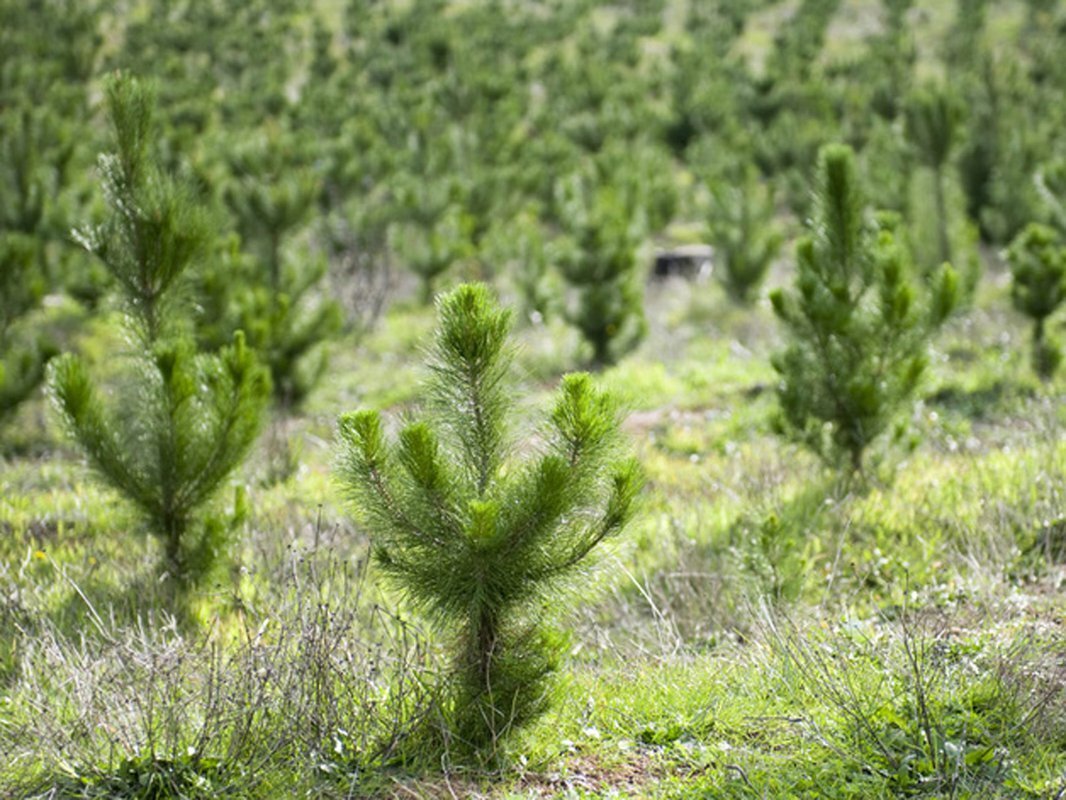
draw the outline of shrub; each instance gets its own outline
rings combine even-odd
[[[820,153],[812,232],[798,243],[796,288],[791,292],[775,291],[770,298],[791,339],[788,347],[772,359],[781,379],[778,389],[782,428],[831,464],[846,463],[852,472],[862,472],[865,448],[886,429],[913,396],[926,367],[925,347],[929,335],[946,317],[958,302],[955,272],[945,267],[936,276],[929,297],[920,299],[912,279],[907,249],[886,223],[878,230],[864,218],[864,202],[856,176],[853,152],[844,145],[828,145]]]
[[[1032,367],[1043,380],[1051,379],[1062,358],[1061,348],[1046,336],[1045,321],[1062,303],[1066,295],[1066,248],[1053,228],[1034,223],[1025,228],[1013,241],[1006,253],[1012,272],[1012,302],[1017,309],[1033,320],[1032,349]]]
[[[594,548],[620,531],[630,517],[642,481],[636,461],[623,457],[617,405],[583,373],[565,376],[544,430],[540,453],[518,460],[508,420],[515,398],[506,380],[511,354],[507,342],[511,315],[497,308],[483,285],[463,285],[438,300],[439,325],[433,347],[427,392],[433,401],[424,418],[404,425],[395,444],[386,441],[383,421],[375,410],[347,414],[340,419],[341,478],[358,514],[371,532],[376,562],[416,605],[453,636],[454,702],[453,731],[463,742],[479,747],[492,746],[505,731],[532,718],[545,705],[544,684],[559,655],[559,640],[544,623],[563,604],[560,592],[581,574]]]
[[[183,274],[204,251],[209,235],[207,216],[191,201],[188,190],[157,170],[149,154],[153,112],[151,91],[132,77],[118,76],[107,84],[108,109],[117,151],[100,159],[105,191],[112,213],[104,225],[81,235],[85,246],[102,260],[127,299],[127,324],[136,347],[120,410],[108,412],[82,361],[68,354],[50,364],[49,383],[58,411],[95,471],[138,510],[151,533],[164,540],[165,568],[180,577],[196,578],[216,555],[224,529],[216,521],[204,520],[203,509],[225,480],[243,460],[257,434],[271,384],[238,332],[234,344],[217,355],[198,355],[176,322],[175,290]],[[197,522],[200,536],[192,542],[189,536]]]

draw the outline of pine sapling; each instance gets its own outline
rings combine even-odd
[[[389,244],[401,263],[418,278],[421,303],[431,304],[440,278],[455,265],[473,254],[474,218],[466,212],[459,200],[460,189],[457,184],[449,181],[430,182],[414,180],[401,181],[397,193],[399,219],[389,229]]]
[[[491,273],[505,276],[511,286],[519,305],[518,316],[523,324],[541,324],[553,315],[561,290],[558,278],[549,268],[548,250],[544,232],[534,209],[530,208],[493,226],[482,241],[479,258]]]
[[[1048,221],[1061,234],[1066,235],[1066,159],[1058,159],[1042,167],[1034,177],[1034,184]]]
[[[451,268],[472,253],[470,218],[466,216],[459,206],[453,205],[442,211],[439,217],[422,224],[407,224],[394,227],[391,231],[392,248],[407,268],[418,277],[420,286],[420,299],[425,305],[432,302],[438,280]]]
[[[961,108],[953,95],[945,89],[928,86],[919,89],[910,97],[905,110],[905,129],[908,140],[920,161],[933,172],[938,248],[938,264],[951,260],[951,250],[947,232],[947,212],[945,192],[945,170],[958,137],[961,118]]]
[[[956,277],[949,267],[942,268],[934,278],[930,295],[922,298],[913,280],[908,250],[891,225],[882,223],[879,230],[864,217],[864,201],[857,181],[852,150],[842,145],[829,145],[820,154],[812,231],[797,245],[797,273],[794,291],[775,291],[770,299],[790,338],[787,348],[775,356],[772,363],[780,376],[778,391],[782,429],[831,464],[843,466],[852,473],[862,473],[867,446],[885,431],[911,401],[926,367],[926,342],[932,331],[944,321],[957,302]]]
[[[30,237],[15,233],[0,233],[0,423],[9,417],[33,392],[43,379],[45,364],[54,351],[44,340],[26,330],[26,319],[39,303],[44,288],[37,258],[38,244]]]
[[[1054,229],[1034,222],[1024,229],[1011,244],[1006,253],[1013,279],[1011,297],[1015,307],[1033,320],[1032,351],[1032,366],[1043,381],[1051,378],[1062,360],[1062,351],[1058,344],[1049,338],[1046,331],[1046,321],[1066,299],[1066,247]]]
[[[235,330],[245,330],[249,343],[263,358],[270,370],[276,403],[285,410],[298,406],[318,382],[328,363],[324,345],[343,325],[340,305],[324,296],[323,282],[327,269],[326,260],[310,258],[294,263],[286,247],[315,209],[320,187],[315,175],[291,155],[298,147],[293,137],[273,131],[237,146],[228,156],[231,177],[222,194],[236,221],[243,251],[231,257],[223,272],[207,273],[201,287],[208,309],[224,308],[222,319],[204,318],[199,338],[212,348],[231,338]]]
[[[178,287],[188,268],[203,255],[210,235],[208,220],[187,189],[159,171],[151,155],[153,93],[134,78],[119,75],[107,83],[108,111],[117,151],[100,159],[104,190],[112,213],[102,226],[80,234],[85,246],[104,263],[126,299],[126,324],[136,352],[130,356],[129,380],[116,409],[108,408],[80,358],[67,354],[51,362],[48,383],[60,416],[98,475],[137,509],[149,532],[162,540],[165,571],[183,581],[199,578],[219,553],[226,528],[205,513],[210,500],[245,457],[258,432],[270,389],[269,376],[237,333],[233,344],[216,355],[197,354],[186,332],[178,323]]]
[[[935,267],[950,262],[963,277],[963,287],[966,297],[972,296],[979,279],[980,262],[976,252],[976,231],[962,217],[961,208],[957,214],[949,200],[949,187],[953,171],[953,156],[961,140],[964,109],[960,100],[949,87],[930,84],[916,89],[907,100],[905,107],[905,130],[907,141],[915,158],[927,171],[931,183],[933,201],[931,217],[932,232],[935,246],[916,249],[924,266]],[[917,228],[926,211],[924,205],[912,211],[912,227]],[[924,200],[926,193],[920,190],[916,193]],[[924,237],[917,237],[924,243]]]
[[[403,426],[394,442],[388,439],[382,418],[375,410],[347,414],[340,419],[340,478],[371,538],[376,562],[413,603],[453,637],[454,694],[450,720],[452,732],[471,747],[491,749],[506,731],[533,718],[546,705],[545,683],[559,656],[558,639],[546,623],[562,609],[565,590],[585,573],[594,549],[620,532],[632,514],[642,478],[637,463],[625,455],[618,408],[611,397],[596,389],[588,374],[566,375],[537,443],[518,447],[510,425],[516,399],[508,380],[510,314],[497,308],[485,285],[463,285],[438,299],[439,322],[429,364],[428,395],[432,401],[422,417]]]
[[[738,182],[724,178],[711,186],[711,204],[707,219],[708,240],[715,250],[715,276],[734,302],[745,305],[752,303],[771,263],[780,249],[783,239],[782,233],[774,221],[776,210],[772,191],[759,181],[756,170],[752,167],[744,170],[743,179]]]
[[[647,331],[643,307],[643,284],[636,258],[636,244],[631,223],[623,204],[610,190],[603,190],[592,197],[577,197],[565,205],[562,222],[568,234],[555,246],[556,262],[568,284],[576,291],[576,304],[566,312],[567,320],[579,330],[585,340],[592,348],[592,365],[599,366],[612,364],[638,345]]]

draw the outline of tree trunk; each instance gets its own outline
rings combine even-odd
[[[934,172],[935,200],[936,206],[938,246],[940,264],[951,261],[951,250],[948,232],[946,202],[942,169],[938,167]]]

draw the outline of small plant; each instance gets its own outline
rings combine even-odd
[[[201,322],[200,340],[212,349],[231,339],[235,330],[244,330],[251,346],[260,354],[270,370],[276,403],[284,410],[298,406],[317,383],[328,363],[323,345],[343,326],[340,305],[322,296],[327,267],[325,260],[312,258],[296,263],[287,257],[286,246],[313,211],[319,194],[319,184],[312,172],[294,162],[292,151],[298,147],[293,137],[272,130],[233,149],[228,158],[231,177],[224,189],[224,198],[235,219],[244,252],[231,254],[223,269],[207,272],[200,283],[206,309],[213,313]]]
[[[864,202],[856,176],[853,152],[844,145],[829,145],[820,153],[812,232],[797,244],[797,280],[793,292],[775,291],[770,298],[790,337],[789,347],[774,357],[772,364],[782,378],[778,388],[782,427],[832,465],[846,464],[853,473],[862,473],[865,448],[886,430],[911,399],[926,368],[925,346],[930,333],[943,322],[957,302],[956,277],[949,267],[942,268],[934,278],[932,292],[922,303],[910,275],[909,253],[886,221],[877,229],[864,218]]]
[[[581,198],[579,194],[563,200],[563,224],[567,234],[555,249],[557,263],[565,279],[577,292],[576,306],[567,312],[567,319],[592,347],[592,364],[598,366],[612,364],[635,347],[646,334],[641,277],[636,258],[636,245],[630,220],[620,200],[612,192],[604,190],[592,198]]]
[[[929,183],[919,183],[916,187],[915,207],[912,212],[911,226],[916,231],[922,228],[927,213],[931,236],[913,236],[918,242],[915,249],[923,268],[934,268],[944,263],[951,263],[963,278],[962,287],[967,298],[971,297],[979,280],[980,262],[976,252],[976,231],[962,217],[962,208],[957,210],[949,200],[949,184],[953,171],[953,156],[961,141],[964,107],[959,98],[947,86],[927,85],[915,90],[908,99],[904,109],[906,139],[915,158],[927,172]],[[927,195],[932,193],[932,208],[927,210]]]
[[[117,149],[100,162],[111,215],[103,226],[82,234],[84,245],[101,259],[126,297],[128,327],[137,348],[120,410],[107,410],[82,361],[68,354],[50,364],[49,384],[59,413],[96,472],[138,510],[151,533],[163,540],[166,570],[182,579],[199,577],[217,554],[225,526],[204,516],[205,507],[227,478],[241,463],[256,437],[270,389],[270,379],[238,333],[233,344],[216,355],[199,355],[177,322],[175,291],[183,274],[204,251],[209,238],[208,220],[185,188],[158,171],[150,155],[154,98],[152,92],[134,78],[118,75],[107,84],[108,111]]]
[[[947,230],[947,210],[945,194],[945,171],[959,139],[962,116],[962,107],[955,95],[944,87],[924,86],[913,92],[905,107],[905,131],[907,139],[919,161],[933,172],[936,220],[938,236],[938,262],[951,261],[951,251]]]
[[[438,299],[439,324],[429,366],[428,396],[433,399],[424,419],[406,424],[394,445],[386,440],[383,421],[377,411],[360,411],[340,418],[341,478],[357,512],[372,534],[376,562],[417,606],[454,637],[455,696],[451,722],[456,736],[473,747],[492,747],[503,733],[535,716],[545,706],[545,681],[559,656],[559,639],[545,625],[546,618],[560,610],[562,590],[582,574],[592,550],[621,530],[631,516],[642,478],[635,460],[623,456],[618,408],[610,397],[596,390],[588,374],[566,375],[546,424],[539,453],[520,461],[508,421],[515,399],[506,379],[511,355],[507,342],[511,315],[497,308],[484,285],[464,285]]]
[[[775,209],[773,192],[760,181],[754,167],[748,167],[740,181],[722,179],[711,187],[711,205],[707,219],[708,240],[715,249],[716,257],[715,276],[733,301],[745,305],[752,303],[771,263],[781,247],[784,237],[774,221]]]
[[[525,210],[513,218],[493,227],[483,241],[481,259],[492,263],[492,268],[508,276],[520,307],[519,316],[524,323],[540,324],[553,316],[561,290],[558,278],[550,269],[548,249],[541,226],[532,210]]]
[[[420,298],[424,304],[432,303],[437,280],[452,267],[472,252],[471,235],[471,220],[458,205],[450,205],[433,219],[398,226],[392,229],[393,248],[404,265],[418,277],[420,285]]]
[[[1062,351],[1057,343],[1048,338],[1044,324],[1066,298],[1066,247],[1052,228],[1034,223],[1023,230],[1009,247],[1006,254],[1011,267],[1013,283],[1011,295],[1014,307],[1033,320],[1032,349],[1032,365],[1037,374],[1045,381],[1051,378],[1062,360]]]
[[[877,796],[1009,797],[1018,758],[1038,736],[1057,736],[1063,698],[1061,667],[1051,666],[1056,657],[1053,648],[1023,639],[996,645],[959,636],[955,621],[935,611],[902,608],[896,621],[886,619],[868,627],[855,623],[833,635],[798,631],[795,626],[770,621],[770,638],[784,664],[783,674],[796,677],[803,689],[830,713],[810,717],[814,735],[859,774],[876,777],[888,793]]]
[[[0,233],[0,421],[6,419],[35,389],[43,379],[45,363],[50,354],[50,348],[22,331],[24,318],[39,304],[44,288],[39,269],[36,244],[30,237],[15,233]]]

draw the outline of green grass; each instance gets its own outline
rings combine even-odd
[[[650,294],[651,335],[638,352],[597,379],[621,394],[632,411],[627,426],[649,475],[643,510],[625,540],[604,563],[570,622],[571,658],[558,683],[554,710],[480,767],[434,758],[433,700],[442,643],[415,620],[399,622],[404,600],[381,590],[371,569],[342,580],[338,571],[366,563],[367,539],[348,522],[331,477],[334,414],[360,406],[385,406],[394,417],[418,400],[420,345],[430,317],[417,307],[398,306],[361,342],[336,345],[327,381],[282,435],[302,442],[300,467],[288,480],[268,487],[258,480],[268,443],[247,471],[251,511],[230,564],[180,608],[153,576],[157,556],[125,507],[95,482],[69,451],[14,458],[1,464],[0,673],[0,726],[14,754],[0,770],[0,785],[72,796],[270,796],[293,791],[340,798],[352,789],[378,796],[473,794],[495,797],[852,797],[937,796],[1042,797],[1061,789],[1066,760],[1066,701],[1053,691],[1061,640],[1066,458],[1064,379],[1043,387],[1027,373],[1025,323],[1006,310],[1003,286],[993,274],[977,304],[939,337],[926,400],[913,412],[911,439],[881,450],[881,468],[866,487],[842,485],[810,456],[772,434],[775,330],[765,307],[744,315],[728,306],[715,285],[667,288]],[[576,349],[561,328],[522,330],[517,370],[531,411],[542,406]],[[316,697],[296,696],[295,684],[265,682],[259,703],[276,715],[296,707],[327,720],[320,729],[251,714],[246,699],[207,692],[213,678],[254,693],[259,668],[279,675],[301,663],[325,669]],[[923,733],[909,646],[924,648],[935,721],[946,733],[931,746]],[[85,349],[103,348],[111,328],[90,328]],[[30,426],[50,417],[43,405],[24,411]],[[841,687],[854,686],[856,709],[838,701]],[[248,720],[262,729],[256,738],[238,735]],[[306,601],[317,597],[326,616],[313,615]],[[351,615],[340,633],[329,615]],[[56,442],[56,431],[40,430],[41,443]],[[156,717],[146,717],[145,698],[154,698]]]

